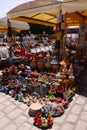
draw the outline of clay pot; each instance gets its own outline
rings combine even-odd
[[[41,112],[42,106],[40,103],[32,103],[30,106],[29,111],[29,115],[33,117],[33,116],[37,115],[35,114]]]
[[[54,56],[51,62],[52,68],[53,73],[57,73],[59,68],[59,65],[57,61],[56,56]]]
[[[59,68],[59,66],[57,62],[53,63],[52,61],[51,64],[53,73],[57,73]]]
[[[32,60],[31,62],[30,60],[30,64],[31,68],[35,69],[37,67],[37,63],[36,60]]]
[[[52,71],[51,70],[52,65],[51,64],[48,60],[45,64],[45,67],[48,72]]]
[[[66,75],[64,73],[62,76],[61,74],[61,79],[64,80],[66,79]]]
[[[37,62],[37,66],[39,70],[44,70],[44,63],[43,59],[39,59]]]

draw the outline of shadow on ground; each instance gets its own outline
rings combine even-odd
[[[87,65],[85,65],[84,68],[84,70],[81,74],[79,78],[79,82],[78,86],[77,91],[76,93],[83,96],[87,97]]]

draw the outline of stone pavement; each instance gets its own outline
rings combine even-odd
[[[0,130],[38,130],[40,129],[34,126],[33,125],[33,118],[28,115],[29,108],[26,104],[16,101],[11,97],[10,96],[0,92]],[[75,95],[71,103],[70,103],[68,108],[67,108],[62,116],[55,118],[54,119],[54,123],[51,129],[54,130],[87,130],[87,98],[83,96],[76,94]]]

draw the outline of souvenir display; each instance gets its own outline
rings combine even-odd
[[[38,113],[41,112],[42,106],[40,103],[32,103],[30,106],[29,110],[29,114],[30,116],[34,116]]]
[[[52,113],[48,113],[46,117],[43,116],[42,113],[37,113],[35,117],[34,118],[34,125],[38,127],[38,128],[45,129],[43,128],[47,129],[48,127],[48,129],[52,127],[53,123],[53,118],[51,114]]]
[[[51,72],[51,67],[52,69],[51,62],[51,55],[48,53],[47,53],[44,59],[45,67],[46,71]]]
[[[30,62],[34,62],[34,65],[38,63],[37,62],[41,63],[44,62],[44,57],[45,59],[45,60],[50,61],[52,69],[48,70],[48,72],[46,71],[47,69],[45,65],[40,64],[41,66],[40,68],[40,65],[37,69],[32,66],[31,64],[27,65],[23,63],[22,63],[18,65],[12,65],[2,70],[0,76],[0,92],[3,92],[10,95],[14,100],[18,100],[19,102],[23,102],[29,106],[29,115],[33,117],[34,117],[34,125],[40,128],[51,128],[53,124],[53,117],[59,116],[63,114],[65,109],[66,108],[67,108],[69,103],[74,95],[76,89],[74,85],[75,79],[75,66],[72,65],[74,64],[70,64],[70,66],[63,65],[59,68],[58,69],[58,64],[55,58],[51,59],[50,54],[44,55],[44,53],[40,53],[38,56],[38,60],[36,55],[32,55],[30,58]],[[57,69],[55,66],[53,69],[54,62],[57,63]],[[38,116],[38,112],[42,114]],[[50,113],[49,117],[48,114],[48,113]]]
[[[54,56],[51,62],[52,67],[52,71],[55,73],[59,72],[58,71],[58,67],[59,69],[58,64],[58,63],[55,56]]]
[[[25,104],[29,107],[29,111],[28,112],[29,116],[33,117],[33,125],[43,130],[49,129],[52,128],[53,123],[53,119],[56,117],[62,116],[72,100],[78,85],[78,78],[81,73],[84,69],[83,64],[87,64],[87,48],[84,48],[84,51],[82,45],[78,45],[77,42],[71,41],[70,45],[67,44],[66,39],[68,40],[66,37],[64,30],[65,26],[65,22],[63,19],[62,11],[60,10],[59,14],[57,16],[57,22],[55,30],[54,30],[56,34],[51,36],[49,36],[43,32],[44,36],[43,34],[42,38],[39,34],[39,38],[36,34],[35,36],[31,34],[28,36],[24,36],[22,40],[24,41],[19,44],[13,45],[12,43],[10,47],[10,51],[7,46],[8,45],[0,45],[0,78],[0,92],[2,92],[8,95],[9,95],[15,100]],[[80,41],[84,41],[84,37],[81,37],[85,33],[81,33],[80,35]],[[53,40],[48,38],[53,37]],[[66,42],[61,42],[64,40]],[[66,43],[66,47],[65,45],[64,43]],[[64,38],[63,36],[64,33]]]

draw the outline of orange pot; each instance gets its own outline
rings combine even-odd
[[[41,59],[40,58],[37,62],[37,66],[39,70],[44,70],[44,61]]]
[[[31,62],[30,60],[30,64],[31,68],[35,68],[34,69],[37,67],[37,63],[36,60],[32,60]]]

